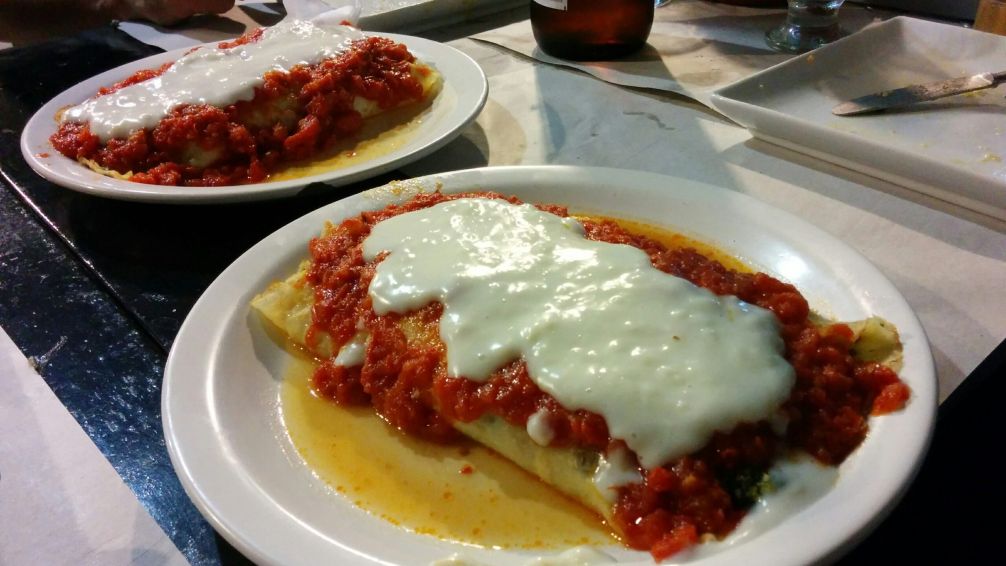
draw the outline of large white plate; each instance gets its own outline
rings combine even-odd
[[[438,70],[443,75],[443,87],[417,129],[404,145],[388,153],[355,165],[297,179],[224,187],[180,187],[149,185],[114,179],[99,174],[62,155],[51,146],[48,138],[58,129],[54,116],[63,107],[77,104],[94,95],[100,87],[111,85],[142,69],[154,68],[166,62],[178,59],[187,49],[176,50],[153,56],[113,69],[82,82],[58,95],[39,110],[27,124],[21,138],[21,148],[24,158],[35,171],[52,182],[77,191],[114,199],[182,203],[214,203],[270,199],[294,195],[309,183],[320,182],[339,186],[374,176],[430,154],[452,140],[481,110],[487,98],[488,84],[485,76],[478,64],[466,55],[449,46],[421,38],[392,34],[379,34],[407,45],[412,53]]]
[[[717,244],[758,267],[797,285],[818,311],[848,321],[879,314],[898,326],[904,343],[905,366],[902,375],[914,394],[905,410],[872,421],[872,430],[861,447],[841,466],[839,483],[820,500],[766,533],[700,561],[704,565],[735,563],[786,565],[804,564],[835,555],[880,520],[906,487],[925,452],[936,408],[936,381],[927,341],[919,322],[900,294],[875,267],[847,246],[800,219],[730,190],[661,175],[623,170],[568,167],[511,167],[468,170],[420,178],[394,188],[382,187],[341,200],[302,217],[261,241],[227,268],[196,303],[177,336],[165,369],[162,403],[164,431],[173,465],[192,500],[222,535],[254,561],[279,564],[428,564],[458,551],[485,564],[525,564],[527,553],[474,549],[407,532],[363,512],[312,476],[289,440],[279,417],[279,390],[288,354],[268,337],[247,303],[257,292],[293,271],[305,256],[308,239],[319,233],[325,223],[406,199],[410,189],[454,191],[490,188],[531,201],[567,204],[575,212],[601,213],[666,226]],[[650,555],[615,548],[614,554],[626,562],[651,563]]]
[[[895,88],[1006,68],[1006,38],[957,26],[899,16],[717,90],[710,100],[716,109],[749,129],[755,137],[890,181],[949,202],[1006,220],[1006,104],[1001,89],[959,96],[921,104],[907,110],[871,115],[840,117],[830,114],[834,105],[859,96]]]

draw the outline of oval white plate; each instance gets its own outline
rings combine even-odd
[[[26,161],[38,174],[55,183],[74,190],[102,197],[125,200],[200,204],[260,200],[291,196],[310,183],[323,182],[334,186],[343,185],[374,176],[430,154],[456,137],[464,126],[474,120],[486,102],[488,91],[487,79],[476,62],[452,47],[422,38],[393,34],[378,34],[407,45],[416,57],[437,69],[443,75],[443,87],[415,132],[404,145],[388,153],[355,165],[297,179],[224,187],[183,187],[148,185],[103,176],[62,155],[51,146],[49,138],[57,129],[56,114],[61,108],[79,103],[94,95],[101,87],[113,84],[142,69],[154,68],[180,57],[189,49],[180,49],[153,56],[118,67],[77,84],[49,101],[28,122],[21,136],[21,151]]]
[[[748,262],[797,285],[817,311],[847,321],[878,314],[898,325],[904,344],[905,365],[902,375],[914,394],[905,410],[871,421],[871,432],[863,444],[841,467],[839,480],[832,490],[809,507],[761,535],[699,560],[702,565],[740,563],[785,565],[806,564],[840,552],[880,520],[906,488],[924,453],[933,424],[936,404],[936,379],[926,338],[916,317],[899,293],[876,268],[850,248],[802,220],[737,192],[666,176],[623,170],[569,167],[510,167],[478,169],[430,176],[361,193],[316,210],[270,235],[235,261],[204,293],[182,325],[166,364],[162,399],[163,425],[170,456],[183,485],[199,509],[224,537],[256,562],[282,564],[426,564],[457,552],[485,564],[526,564],[528,553],[475,549],[408,532],[363,512],[314,477],[291,445],[281,422],[278,394],[288,354],[270,339],[247,303],[271,282],[286,277],[307,254],[307,241],[319,233],[325,223],[406,199],[413,191],[491,189],[537,202],[566,204],[575,212],[601,213],[669,227],[723,247]],[[625,562],[653,563],[648,554],[614,548],[613,554]]]

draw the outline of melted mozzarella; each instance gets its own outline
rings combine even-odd
[[[263,75],[272,70],[287,71],[299,64],[314,64],[345,51],[350,42],[365,37],[358,30],[345,26],[319,27],[311,21],[294,21],[280,23],[266,29],[258,41],[226,49],[202,47],[185,55],[159,76],[89,100],[64,112],[61,121],[88,122],[91,131],[104,142],[111,138],[125,137],[134,130],[153,127],[173,109],[184,104],[204,104],[221,107],[254,97],[254,89],[264,83]]]
[[[352,339],[341,347],[333,363],[349,368],[362,365],[365,360],[367,343],[369,338],[369,334],[365,332],[358,332]]]
[[[548,411],[545,409],[539,409],[528,418],[526,425],[526,430],[533,441],[540,446],[548,446],[555,437],[555,432],[551,427],[548,421]]]
[[[622,486],[641,482],[642,478],[637,465],[624,448],[619,447],[605,455],[601,456],[593,478],[593,482],[597,490],[607,501],[614,503],[617,499],[618,488]]]
[[[794,381],[794,371],[782,356],[783,346],[774,314],[731,297],[722,297],[653,268],[647,255],[637,248],[587,240],[578,221],[545,213],[530,205],[513,205],[499,200],[459,199],[388,219],[376,225],[363,246],[368,262],[385,250],[391,254],[380,263],[368,291],[377,314],[409,312],[436,300],[445,305],[439,331],[446,346],[448,374],[481,381],[512,359],[524,358],[533,381],[568,409],[583,409],[603,415],[614,438],[623,439],[647,469],[702,448],[715,431],[727,431],[740,423],[766,419],[787,398]]]

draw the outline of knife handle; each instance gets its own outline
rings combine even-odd
[[[991,73],[993,82],[993,86],[996,86],[1006,81],[1006,71],[1001,71],[999,72]]]

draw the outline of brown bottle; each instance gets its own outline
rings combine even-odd
[[[530,19],[534,36],[538,44],[545,52],[558,57],[576,60],[596,60],[616,58],[632,53],[644,45],[649,34],[654,14],[655,0],[530,0]]]

